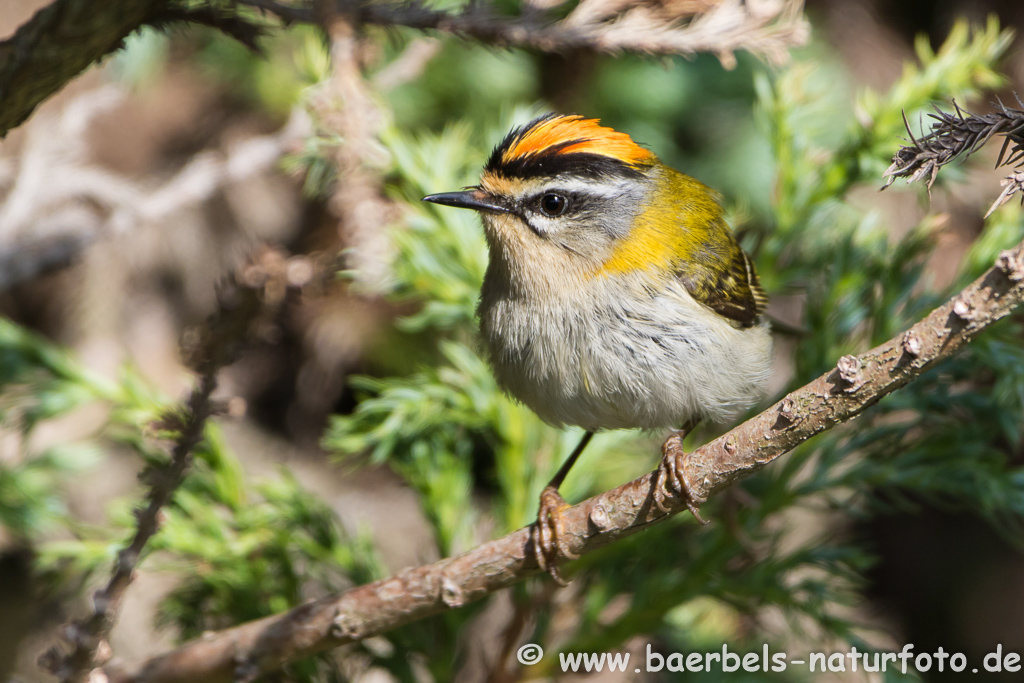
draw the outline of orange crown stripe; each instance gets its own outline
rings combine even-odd
[[[571,141],[578,141],[559,150],[557,154],[576,153],[587,153],[611,157],[631,165],[638,165],[653,162],[654,154],[634,142],[628,135],[599,125],[599,119],[585,119],[577,114],[544,120],[521,134],[502,156],[503,163],[509,163],[517,159],[540,154],[551,147]]]

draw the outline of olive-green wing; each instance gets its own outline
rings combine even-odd
[[[741,327],[752,327],[767,307],[768,299],[760,284],[751,259],[737,244],[733,243],[716,259],[711,259],[707,262],[694,262],[681,269],[678,276],[689,293],[699,302]]]

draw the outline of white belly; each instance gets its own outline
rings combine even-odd
[[[700,305],[677,283],[655,295],[634,283],[605,279],[601,296],[574,293],[571,300],[558,302],[516,299],[486,289],[480,307],[481,327],[495,376],[504,390],[536,412],[544,420],[555,425],[577,425],[589,430],[628,428],[678,428],[695,417],[722,423],[763,397],[770,364],[770,334],[766,322],[740,330],[714,312]]]

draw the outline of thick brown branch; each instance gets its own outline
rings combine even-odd
[[[167,653],[129,667],[108,667],[105,672],[113,683],[225,682],[250,679],[300,658],[393,629],[405,624],[476,600],[540,572],[530,550],[531,525],[458,556],[402,572],[396,576],[295,608],[291,611],[209,635]],[[693,489],[701,499],[757,470],[809,438],[855,416],[961,348],[989,325],[1007,315],[1024,300],[1024,242],[1003,254],[992,269],[903,334],[859,356],[843,356],[833,370],[787,396],[757,416],[690,454],[684,467]],[[565,548],[576,555],[586,553],[659,522],[687,507],[681,499],[669,499],[672,510],[664,515],[651,505],[652,473],[585,501],[565,511]]]
[[[26,119],[36,106],[93,63],[121,46],[125,37],[145,23],[167,0],[123,0],[99,3],[88,0],[58,0],[40,10],[11,37],[0,43],[0,137]]]
[[[40,103],[93,63],[121,47],[126,36],[145,25],[162,27],[175,22],[198,23],[214,27],[241,42],[251,49],[258,50],[256,40],[263,33],[260,27],[231,12],[209,7],[190,7],[178,0],[108,0],[104,2],[85,0],[57,0],[40,10],[11,37],[0,43],[0,138],[25,120]]]

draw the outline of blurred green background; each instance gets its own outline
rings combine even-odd
[[[572,52],[549,56],[398,29],[368,29],[360,51],[369,103],[364,139],[347,139],[337,125],[330,56],[323,36],[311,27],[272,28],[262,58],[209,28],[140,32],[120,53],[71,84],[0,145],[0,263],[8,264],[0,304],[0,678],[44,680],[33,661],[104,577],[131,527],[141,465],[166,458],[167,445],[153,425],[189,386],[177,342],[214,310],[216,283],[266,242],[300,255],[348,251],[351,266],[326,293],[291,303],[222,378],[218,396],[233,408],[213,426],[128,595],[111,645],[128,660],[162,652],[177,642],[461,551],[534,520],[538,493],[579,436],[554,430],[498,392],[476,345],[474,311],[487,254],[477,217],[418,202],[423,195],[473,184],[489,151],[512,125],[549,110],[596,116],[720,192],[734,228],[756,262],[778,322],[772,397],[822,374],[843,354],[860,352],[901,332],[1024,238],[1021,209],[1013,201],[982,221],[1004,171],[991,171],[997,149],[943,172],[931,193],[899,184],[877,193],[908,116],[916,132],[933,103],[983,110],[1021,90],[1024,60],[1011,34],[1024,12],[1015,2],[819,0],[807,4],[813,39],[775,69],[742,52],[731,71],[710,54],[688,59]],[[1024,329],[1017,315],[986,332],[972,347],[835,432],[821,436],[708,502],[706,529],[682,516],[570,564],[569,589],[538,578],[472,605],[288,667],[281,680],[426,681],[574,680],[558,673],[554,652],[731,650],[805,652],[859,649],[963,652],[974,665],[997,645],[1024,654],[1024,559],[1020,545],[1024,503]],[[598,436],[562,491],[573,502],[653,469],[662,435],[615,432]],[[367,181],[382,220],[360,231],[344,221],[352,172]],[[656,673],[628,680],[820,680],[801,666],[780,673]],[[541,643],[550,656],[524,669],[513,654],[525,642]],[[8,34],[41,3],[21,1],[0,26]],[[357,171],[338,165],[353,148],[364,152]],[[692,447],[716,433],[708,426],[687,442]],[[951,676],[932,670],[916,678],[936,682]],[[867,680],[849,671],[833,680]]]

